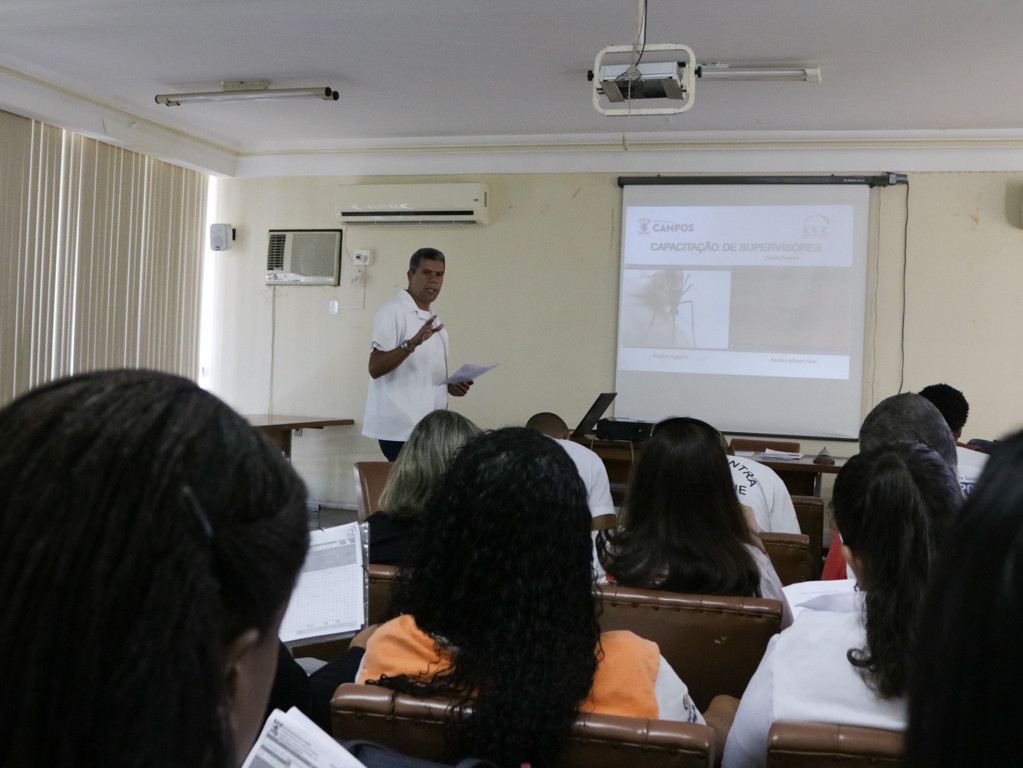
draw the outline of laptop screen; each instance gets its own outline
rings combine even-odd
[[[592,432],[598,421],[607,409],[616,396],[616,392],[604,393],[599,395],[572,433],[572,437],[582,437]]]

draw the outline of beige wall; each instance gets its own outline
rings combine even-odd
[[[211,388],[243,412],[352,416],[358,426],[307,432],[295,441],[294,460],[309,484],[312,498],[333,504],[354,505],[353,461],[380,458],[375,442],[359,436],[367,383],[366,362],[374,310],[404,286],[408,255],[419,246],[432,245],[448,254],[448,270],[443,294],[434,307],[451,332],[451,368],[465,362],[501,364],[452,406],[485,428],[521,423],[536,410],[554,410],[574,422],[597,393],[613,388],[618,284],[620,197],[616,174],[513,174],[403,179],[321,177],[220,180],[216,220],[230,222],[239,232],[232,250],[214,254],[213,352],[205,362]],[[1023,405],[1013,386],[1023,375],[1023,355],[1014,330],[1023,326],[1023,233],[1020,210],[1023,174],[938,173],[910,175],[908,249],[903,253],[906,186],[876,190],[868,308],[864,393],[864,409],[899,389],[904,258],[906,254],[905,390],[944,380],[964,390],[973,408],[965,436],[992,437],[1023,424]],[[485,181],[491,189],[491,224],[485,227],[348,227],[345,234],[341,287],[267,287],[262,282],[268,228],[335,228],[333,189],[338,183],[424,181]],[[359,285],[348,253],[365,247],[375,254]],[[832,454],[847,455],[854,445],[829,445]],[[328,314],[329,300],[355,307]],[[805,441],[803,451],[818,450],[821,443]]]

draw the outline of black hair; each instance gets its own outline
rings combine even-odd
[[[951,431],[956,434],[963,428],[967,420],[969,412],[969,404],[961,391],[947,384],[942,383],[926,386],[918,393],[935,405],[946,421]]]
[[[410,565],[400,573],[395,589],[395,606],[400,612],[411,614],[422,631],[442,640],[453,651],[452,667],[427,680],[405,675],[382,678],[378,683],[399,691],[422,695],[443,694],[467,704],[467,692],[473,692],[471,716],[463,729],[452,730],[453,752],[484,757],[502,766],[551,765],[593,684],[600,634],[592,588],[590,521],[584,486],[573,462],[557,443],[531,430],[511,427],[477,435],[463,447],[429,500],[424,524],[418,530]]]
[[[150,371],[105,371],[65,378],[24,395],[0,411],[0,601],[0,656],[3,660],[5,693],[0,704],[0,764],[10,766],[144,765],[148,767],[231,766],[236,757],[225,701],[225,644],[247,629],[269,630],[288,598],[308,546],[304,485],[278,451],[225,404],[184,378]]]
[[[834,486],[832,504],[843,544],[852,550],[858,564],[858,585],[865,593],[866,648],[850,649],[847,656],[850,663],[864,671],[866,682],[884,699],[904,695],[918,640],[917,624],[932,567],[949,525],[962,504],[963,496],[955,474],[941,457],[922,444],[899,443],[853,456],[839,472]]]
[[[636,465],[620,517],[621,529],[598,534],[598,556],[607,573],[626,586],[654,587],[677,592],[750,596],[760,596],[760,578],[756,562],[746,545],[751,543],[751,535],[735,491],[722,436],[714,427],[697,419],[676,417],[658,423]]]
[[[979,481],[949,533],[948,542],[940,556],[923,611],[916,665],[909,692],[909,720],[906,741],[906,766],[1004,766],[1018,763],[1023,746],[1021,691],[1023,687],[1023,666],[1019,662],[1023,641],[1023,431],[1004,440],[986,464]]]
[[[409,272],[415,272],[419,269],[422,260],[431,260],[445,263],[445,255],[438,249],[428,247],[424,247],[415,251],[410,258],[409,267]]]
[[[884,399],[872,409],[862,423],[859,434],[860,451],[870,451],[880,446],[902,442],[917,442],[923,444],[940,455],[951,467],[956,468],[958,463],[955,441],[950,428],[938,409],[926,399],[916,393],[901,393]]]
[[[552,412],[539,412],[530,417],[526,422],[525,427],[550,437],[558,439],[568,439],[570,432],[568,426],[561,417]]]

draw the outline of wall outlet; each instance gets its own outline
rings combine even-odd
[[[355,250],[352,254],[352,260],[356,265],[367,266],[372,262],[372,251],[367,249],[362,249],[360,250]]]

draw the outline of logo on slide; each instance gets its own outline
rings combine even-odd
[[[808,217],[803,223],[803,235],[804,239],[827,239],[829,236],[829,230],[830,220],[825,216],[820,214],[816,214]]]
[[[648,218],[639,218],[639,234],[646,235],[650,233],[649,225],[651,220]]]

